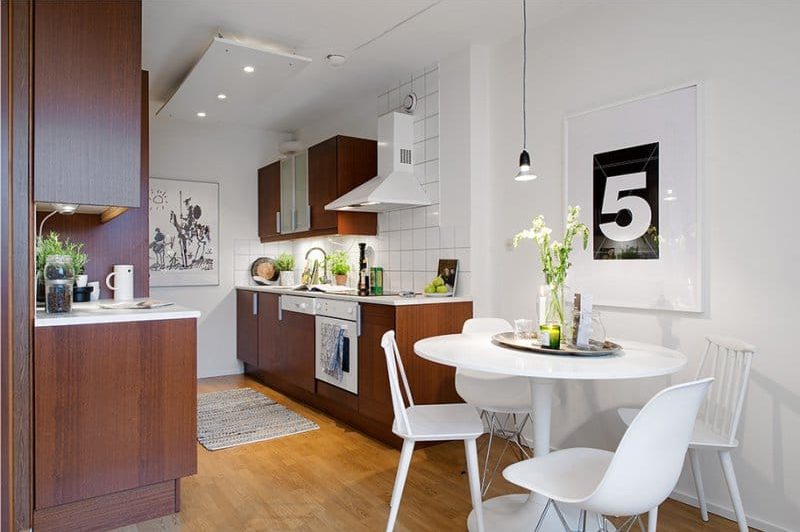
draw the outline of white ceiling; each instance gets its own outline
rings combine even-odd
[[[522,28],[522,9],[520,0],[149,0],[143,0],[143,68],[150,71],[150,99],[162,102],[170,96],[200,57],[218,30],[226,36],[280,46],[313,59],[312,63],[267,97],[263,105],[246,120],[245,124],[278,131],[295,131],[363,98],[372,97],[411,73],[469,45],[502,41],[520,33]],[[585,1],[528,0],[529,30],[566,13]],[[329,52],[348,55],[348,63],[337,69],[330,68],[323,59]]]

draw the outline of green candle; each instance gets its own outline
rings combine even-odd
[[[543,347],[547,347],[551,349],[560,349],[561,327],[559,324],[549,323],[540,326],[540,342]]]

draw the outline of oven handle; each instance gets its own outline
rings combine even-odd
[[[361,307],[359,303],[356,308],[356,322],[357,336],[359,337],[361,336],[362,326],[362,320]]]
[[[278,320],[281,321],[282,321],[282,296],[279,295],[278,298]]]

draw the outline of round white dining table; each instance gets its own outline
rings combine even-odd
[[[660,346],[624,340],[614,340],[623,347],[622,351],[612,355],[595,357],[541,354],[502,346],[492,341],[490,334],[453,334],[422,339],[413,344],[415,353],[426,360],[458,368],[529,378],[531,387],[531,409],[533,413],[533,456],[543,456],[549,453],[553,388],[556,380],[614,380],[656,377],[676,373],[687,364],[686,356],[677,351]],[[546,504],[546,498],[532,493],[500,496],[483,502],[485,531],[512,532],[533,530]],[[544,523],[543,530],[564,530],[555,512],[550,511]],[[476,530],[473,511],[468,520],[468,530]],[[577,509],[564,508],[566,514],[577,515]]]

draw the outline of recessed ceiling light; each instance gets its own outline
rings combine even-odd
[[[332,53],[327,55],[325,59],[331,67],[337,68],[344,64],[347,60],[346,56],[339,54]]]
[[[253,73],[255,70],[256,69],[252,66],[248,65],[244,67],[243,68],[244,72],[249,73]]]
[[[217,95],[217,98],[220,100],[225,100],[227,98],[226,94],[222,93],[221,93]]]
[[[206,113],[204,112],[197,112],[196,115],[201,118],[202,118],[206,117]]]

